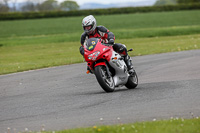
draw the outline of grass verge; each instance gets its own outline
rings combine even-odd
[[[83,62],[83,59],[79,52],[80,42],[68,42],[62,43],[56,43],[37,44],[21,45],[0,45],[0,74],[6,74],[10,73],[36,69],[55,66],[70,64]],[[186,50],[196,49],[200,49],[200,33],[195,35],[174,36],[164,37],[143,38],[127,39],[118,39],[115,41],[126,44],[127,48],[132,48],[135,50],[129,54],[132,56],[136,56],[152,54],[171,52]]]
[[[141,122],[134,123],[130,124],[121,124],[109,126],[95,126],[88,128],[82,128],[72,129],[60,131],[53,131],[41,132],[44,133],[102,133],[100,132],[105,133],[200,133],[200,118],[198,117],[191,119],[176,118],[172,118],[169,120],[160,120],[158,121],[154,119],[153,121]]]

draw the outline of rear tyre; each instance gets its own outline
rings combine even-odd
[[[113,92],[115,90],[115,86],[114,81],[112,77],[113,76],[109,77],[107,73],[106,68],[105,66],[96,66],[94,70],[95,75],[98,82],[103,89],[104,91],[109,92]]]
[[[130,76],[129,77],[127,83],[124,85],[129,89],[133,89],[137,87],[138,83],[138,78],[136,72],[134,72],[134,74]]]

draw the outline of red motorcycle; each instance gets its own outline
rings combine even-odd
[[[127,68],[126,64],[125,64],[123,56],[122,56],[114,51],[112,45],[102,43],[102,40],[98,38],[89,38],[84,44],[84,57],[87,64],[90,69],[90,72],[95,74],[97,80],[101,87],[107,92],[113,92],[115,89],[115,87],[126,85],[125,86],[130,89],[137,87],[138,83],[138,78],[136,72],[135,73],[130,75]],[[128,50],[132,52],[132,49]]]

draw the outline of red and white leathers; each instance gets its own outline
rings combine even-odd
[[[117,52],[124,55],[125,57],[127,54],[127,50],[125,46],[125,45],[118,43],[116,43],[114,44],[115,37],[113,33],[108,30],[108,29],[103,26],[97,26],[93,33],[91,34],[87,34],[85,31],[81,36],[81,44],[82,46],[80,48],[80,52],[83,56],[84,52],[83,45],[86,40],[90,38],[101,38],[104,42],[105,43],[113,44],[113,49]]]

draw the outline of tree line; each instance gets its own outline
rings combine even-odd
[[[19,0],[0,0],[0,12],[14,12],[18,11],[25,12],[35,12],[52,11],[66,11],[77,10],[79,9],[79,5],[74,1],[70,0],[66,0],[60,3],[59,3],[55,0],[27,0],[20,6],[18,5],[17,7],[18,1]]]
[[[78,10],[79,8],[79,6],[75,1],[71,0],[64,0],[63,2],[59,3],[55,0],[25,0],[27,1],[22,4],[24,5],[19,6],[19,4],[18,0],[0,0],[0,13],[3,12],[33,12],[58,11],[69,11]],[[157,0],[154,5],[156,6],[169,5],[186,4],[196,3],[200,3],[200,0]]]
[[[168,5],[182,4],[187,4],[196,3],[200,3],[200,0],[157,0],[155,4],[155,6]]]

